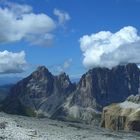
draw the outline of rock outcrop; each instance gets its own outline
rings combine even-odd
[[[102,118],[101,126],[109,129],[116,130],[127,130],[136,131],[140,131],[140,95],[136,95],[136,96],[133,95],[129,97],[128,96],[127,100],[121,103],[115,104],[111,104],[113,105],[108,106],[103,109]]]

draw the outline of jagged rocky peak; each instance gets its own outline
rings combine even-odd
[[[38,66],[37,69],[32,73],[50,73],[48,69],[44,66]]]
[[[62,92],[65,92],[69,94],[70,93],[75,90],[76,86],[75,84],[71,83],[69,76],[64,72],[60,73],[57,77],[56,75],[56,82],[59,88],[60,86],[61,88],[59,89],[64,91]]]
[[[140,72],[139,69],[136,64],[132,63],[128,63],[130,64],[123,65],[119,65],[110,69],[106,68],[102,68],[98,67],[99,68],[94,68],[90,70],[85,74],[81,77],[80,82],[79,82],[75,93],[72,99],[72,103],[75,104],[77,104],[81,106],[93,106],[91,107],[95,106],[95,102],[103,107],[110,104],[114,102],[118,102],[123,101],[129,96],[133,94],[135,95],[138,94],[140,84],[139,81]]]
[[[37,69],[30,75],[37,78],[47,77],[48,76],[52,76],[52,75],[49,71],[45,66],[41,66],[37,67]]]
[[[37,69],[37,71],[41,71],[44,72],[49,70],[45,67],[47,66],[38,66]]]
[[[77,89],[74,95],[72,100],[73,104],[86,108],[85,107],[95,108],[93,109],[98,109],[100,108],[98,104],[99,104],[103,105],[100,103],[105,102],[103,96],[107,97],[106,96],[107,92],[107,88],[109,81],[109,69],[105,68],[94,68],[90,70],[85,74],[83,75],[79,83],[78,84]]]
[[[64,88],[68,87],[71,83],[71,82],[68,75],[67,74],[63,72],[62,74],[61,72],[61,74],[57,76],[58,80],[61,84],[63,88]]]
[[[139,77],[140,73],[140,71],[138,67],[135,63],[129,63],[125,65],[119,65],[115,67],[112,68],[112,73],[116,74],[116,72],[120,75],[124,75],[124,74],[128,75],[128,78],[132,78]]]
[[[85,74],[83,75],[79,83],[79,86],[82,87],[88,87],[88,89],[90,85],[90,88],[94,89],[95,85],[99,84],[101,89],[102,87],[105,83],[105,81],[106,83],[108,79],[109,69],[107,68],[102,68],[98,67],[100,68],[94,68],[90,70]]]
[[[68,80],[70,82],[69,76],[64,72],[61,73],[57,76],[59,80],[63,81]]]
[[[62,105],[65,99],[75,88],[75,87],[71,82],[68,76],[64,73],[57,76],[52,75],[49,71],[45,66],[39,66],[32,74],[20,81],[15,85],[12,87],[10,95],[6,98],[4,102],[3,109],[4,111],[9,113],[29,115],[29,109],[32,113],[36,114],[40,113],[48,117],[52,117],[51,116],[56,110],[60,105]],[[20,107],[21,109],[23,111],[20,111]]]

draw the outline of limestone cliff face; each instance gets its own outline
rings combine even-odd
[[[46,67],[42,66],[38,67],[36,71],[31,74],[31,75],[17,83],[16,85],[12,87],[11,92],[11,93],[6,99],[3,104],[3,109],[5,112],[17,114],[28,115],[41,115],[45,116],[50,117],[55,111],[64,101],[67,96],[75,89],[75,85],[71,83],[68,76],[64,73],[63,73],[58,76],[54,76],[50,73]]]
[[[98,104],[102,107],[103,107],[111,103],[118,102],[125,100],[127,97],[133,94],[134,95],[138,94],[139,86],[139,76],[140,72],[136,64],[127,64],[129,65],[121,66],[117,66],[110,70],[106,68],[95,68],[89,71],[85,74],[82,77],[78,85],[74,95],[71,102],[71,105],[74,104],[84,107],[93,107],[91,108],[97,107],[97,103]]]
[[[140,131],[140,95],[133,96],[132,94],[125,102],[124,102],[116,104],[111,104],[113,105],[108,106],[103,109],[102,118],[101,126],[109,129],[116,130],[127,130]]]

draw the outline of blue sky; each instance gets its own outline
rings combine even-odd
[[[54,13],[54,9],[58,10],[69,15],[70,19],[69,19],[62,25],[57,25],[56,29],[54,29],[51,33],[54,37],[51,45],[45,44],[47,45],[34,44],[32,45],[27,41],[23,39],[16,41],[0,43],[0,50],[2,53],[5,49],[9,52],[17,53],[21,51],[24,51],[26,55],[26,62],[30,65],[28,69],[24,72],[18,75],[26,75],[35,69],[39,65],[44,65],[50,69],[53,73],[57,74],[62,70],[66,71],[69,75],[74,77],[78,76],[86,71],[94,65],[91,62],[87,65],[82,63],[85,56],[82,55],[87,52],[81,50],[81,45],[79,41],[84,35],[88,35],[95,34],[101,31],[109,31],[113,33],[117,32],[125,27],[131,26],[135,28],[139,32],[135,33],[138,36],[140,29],[140,1],[138,0],[10,0],[9,3],[12,4],[12,3],[22,5],[28,5],[32,7],[32,13],[37,14],[43,13],[47,15],[54,21],[58,23],[58,17]],[[1,9],[7,7],[7,3],[3,5],[3,0],[1,3]],[[139,39],[133,41],[130,43],[136,43]],[[128,61],[133,60],[136,58],[132,58]],[[7,34],[10,31],[6,30]]]

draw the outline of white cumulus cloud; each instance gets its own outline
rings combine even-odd
[[[4,5],[2,6],[0,6],[0,43],[9,43],[23,40],[27,41],[31,44],[41,44],[46,45],[51,43],[54,37],[53,32],[57,27],[58,29],[57,22],[46,14],[42,13],[34,13],[32,7],[28,5],[23,5],[15,3],[7,2],[6,2],[2,4]],[[59,21],[58,22],[62,24],[67,20],[69,19],[69,15],[66,13],[62,12],[62,14],[59,10],[55,10],[55,14],[59,17]]]
[[[25,59],[25,52],[23,51],[16,53],[10,52],[6,50],[4,51],[0,51],[0,74],[6,74],[15,73],[19,73],[23,72],[26,68],[27,67],[27,63]]]
[[[130,62],[135,63],[140,63],[140,54],[139,56],[140,48],[140,37],[137,32],[137,30],[136,28],[131,26],[129,26],[122,28],[122,29],[115,33],[113,33],[109,31],[103,31],[90,35],[84,35],[84,36],[80,38],[80,47],[83,53],[84,59],[83,58],[83,63],[86,68],[101,67],[106,67],[110,68],[119,64],[128,63]]]
[[[60,9],[54,9],[54,15],[58,16],[59,25],[64,25],[66,21],[70,20],[70,16],[67,12],[59,10]]]

